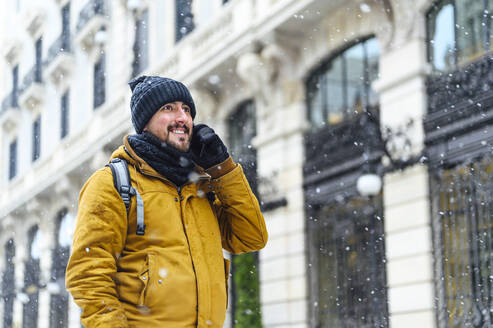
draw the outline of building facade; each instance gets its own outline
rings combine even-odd
[[[64,289],[65,265],[69,255],[79,190],[91,173],[105,165],[126,134],[134,133],[130,118],[128,81],[139,74],[167,76],[184,82],[190,88],[198,109],[195,121],[211,124],[226,142],[234,159],[242,164],[262,204],[270,238],[267,247],[249,259],[253,264],[251,273],[231,281],[237,287],[250,278],[257,285],[259,298],[260,319],[264,327],[488,327],[492,325],[493,291],[492,173],[493,115],[491,42],[493,1],[485,0],[228,0],[46,0],[3,1],[0,8],[0,100],[0,226],[0,327],[80,327],[79,310]],[[254,302],[244,308],[235,302],[242,298],[233,287],[225,327],[241,326],[241,318],[259,313]],[[370,175],[383,185],[362,196],[362,178]]]

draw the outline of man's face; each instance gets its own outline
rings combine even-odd
[[[189,106],[180,101],[170,102],[161,107],[153,116],[144,129],[144,130],[149,132],[167,144],[181,151],[188,151],[190,143],[193,125],[193,120],[191,116],[191,111]]]

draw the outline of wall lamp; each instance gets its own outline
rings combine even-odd
[[[426,155],[422,152],[416,155],[412,153],[412,141],[409,135],[410,131],[414,128],[416,122],[412,119],[408,119],[403,125],[392,128],[387,126],[383,128],[380,142],[377,150],[381,150],[384,155],[383,161],[384,163],[383,169],[378,172],[374,169],[370,168],[369,159],[372,149],[367,141],[364,144],[364,155],[365,163],[363,166],[363,173],[357,178],[356,185],[357,190],[361,195],[366,197],[378,195],[382,187],[382,180],[381,175],[397,170],[401,171],[407,167],[418,163],[425,164],[428,160]],[[361,127],[368,127],[368,124],[373,124],[372,128],[367,129],[370,131],[380,131],[379,121],[375,119],[369,111],[365,111],[360,120]],[[381,137],[370,132],[370,138],[379,138]]]

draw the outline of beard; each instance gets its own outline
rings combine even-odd
[[[177,134],[172,132],[173,129],[179,127],[179,126],[174,125],[176,126],[169,126],[168,129],[168,133],[165,141],[168,146],[174,147],[174,148],[183,152],[188,152],[188,151],[190,147],[191,137],[191,133],[190,129],[186,126],[180,126],[185,129],[184,134]]]

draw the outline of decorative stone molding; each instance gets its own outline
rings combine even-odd
[[[201,110],[197,110],[197,115],[196,120],[202,120],[211,118],[216,112],[218,108],[218,102],[210,91],[204,88],[192,87],[190,91],[196,105]]]
[[[26,75],[23,79],[23,82],[19,91],[19,102],[22,107],[27,109],[33,111],[39,110],[44,99],[45,89],[40,76],[36,76],[37,70],[36,72],[37,67],[34,65],[31,69]]]
[[[2,110],[0,114],[0,124],[3,130],[8,134],[13,134],[17,129],[21,121],[20,112],[18,108],[10,106],[9,106]]]
[[[15,218],[11,215],[7,215],[7,216],[3,218],[0,222],[0,230],[3,231],[14,231],[15,223]]]
[[[150,6],[148,0],[121,0],[123,6],[135,16],[133,17],[137,16]]]
[[[24,21],[26,29],[28,33],[33,39],[37,39],[41,36],[44,24],[46,19],[46,15],[45,11],[42,7],[34,5],[29,7],[25,12]]]
[[[45,79],[51,81],[54,85],[58,86],[62,84],[62,81],[70,75],[74,66],[75,62],[74,56],[68,52],[60,52],[45,69],[43,74]]]
[[[420,3],[424,1],[411,1],[402,0],[398,1],[393,1],[391,8],[393,16],[393,21],[392,23],[394,31],[392,37],[392,41],[389,48],[397,48],[408,42],[412,39],[419,37],[425,37],[425,29],[426,25],[424,21],[425,17],[420,11],[419,8],[424,6]],[[390,1],[388,0],[389,4],[390,6]]]
[[[70,3],[70,0],[55,0],[57,4],[61,7],[65,6],[69,1]]]
[[[22,49],[22,45],[20,41],[16,38],[7,39],[4,50],[3,55],[8,63],[12,66],[16,66],[15,65],[19,60],[19,56]]]
[[[38,112],[41,108],[44,101],[45,88],[44,84],[38,82],[34,82],[28,86],[24,92],[19,96],[19,102],[22,107],[31,111],[34,113]]]
[[[236,71],[239,76],[259,98],[263,105],[267,105],[272,94],[272,90],[275,82],[278,76],[279,71],[280,59],[283,53],[277,45],[273,44],[265,47],[257,53],[255,52],[248,52],[241,55],[237,61]]]
[[[41,202],[39,198],[35,197],[31,199],[26,203],[26,210],[28,214],[28,216],[37,218],[42,217],[42,213],[46,205]]]
[[[76,36],[75,40],[84,51],[89,54],[98,44],[100,40],[98,40],[97,33],[106,29],[106,27],[109,23],[109,19],[106,13],[106,2],[102,0],[90,0],[81,11],[79,17],[76,28]]]

